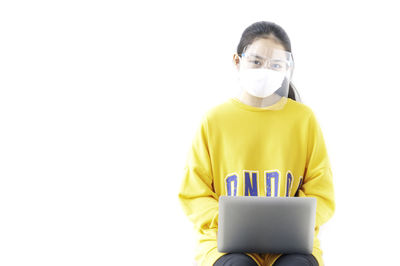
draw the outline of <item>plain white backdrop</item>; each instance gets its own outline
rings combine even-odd
[[[201,117],[208,109],[232,96],[236,85],[232,57],[244,29],[255,21],[272,21],[282,26],[290,36],[295,64],[293,81],[305,104],[312,108],[322,128],[332,166],[337,207],[334,217],[321,228],[320,239],[326,265],[396,265],[400,221],[398,217],[399,159],[399,66],[398,9],[394,1],[90,1],[15,1],[0,2],[0,265],[192,265],[194,260],[195,236],[190,222],[181,209],[177,197],[187,153]]]

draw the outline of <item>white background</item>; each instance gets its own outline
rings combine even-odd
[[[399,91],[398,74],[399,68],[398,9],[394,1],[144,1],[1,1],[0,8],[0,265],[192,265],[195,243],[192,225],[183,213],[177,197],[187,153],[201,117],[208,109],[230,97],[236,84],[232,58],[244,29],[255,21],[272,21],[282,26],[290,36],[295,63],[293,81],[306,105],[312,108],[323,131],[333,170],[337,209],[333,218],[321,228],[320,239],[326,265],[396,265],[399,230],[397,189],[399,185]]]

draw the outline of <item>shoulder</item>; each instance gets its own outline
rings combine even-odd
[[[215,105],[208,109],[205,113],[203,117],[203,119],[207,120],[208,121],[213,121],[226,118],[228,116],[232,116],[232,114],[234,110],[231,101],[231,99],[228,99],[223,102]]]
[[[311,120],[315,120],[315,116],[313,111],[312,108],[305,104],[288,98],[288,100],[286,104],[283,116],[287,121],[291,121],[294,123],[303,125],[308,126]]]
[[[312,115],[313,115],[313,111],[310,107],[303,103],[288,98],[287,106],[289,110],[288,110],[289,112],[298,113],[304,116],[308,117]]]
[[[313,110],[308,106],[302,103],[289,99],[294,112],[292,113],[296,113],[295,109],[300,114],[301,114],[302,119],[301,119],[303,124],[307,126],[308,130],[308,132],[311,132],[320,131],[320,124],[319,124],[317,116]]]

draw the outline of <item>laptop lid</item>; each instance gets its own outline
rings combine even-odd
[[[310,197],[271,197],[249,196],[219,196],[219,211],[217,240],[218,252],[278,253],[296,253],[311,254],[313,245],[316,209],[316,198]]]

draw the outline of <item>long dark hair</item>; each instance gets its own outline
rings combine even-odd
[[[274,37],[284,47],[286,51],[291,52],[291,45],[290,40],[287,34],[282,27],[272,22],[266,21],[260,21],[252,24],[246,28],[242,34],[240,41],[237,47],[237,54],[240,56],[245,48],[245,47],[252,43],[256,39],[266,37]],[[294,100],[300,100],[300,97],[291,81],[289,87],[288,97]]]

